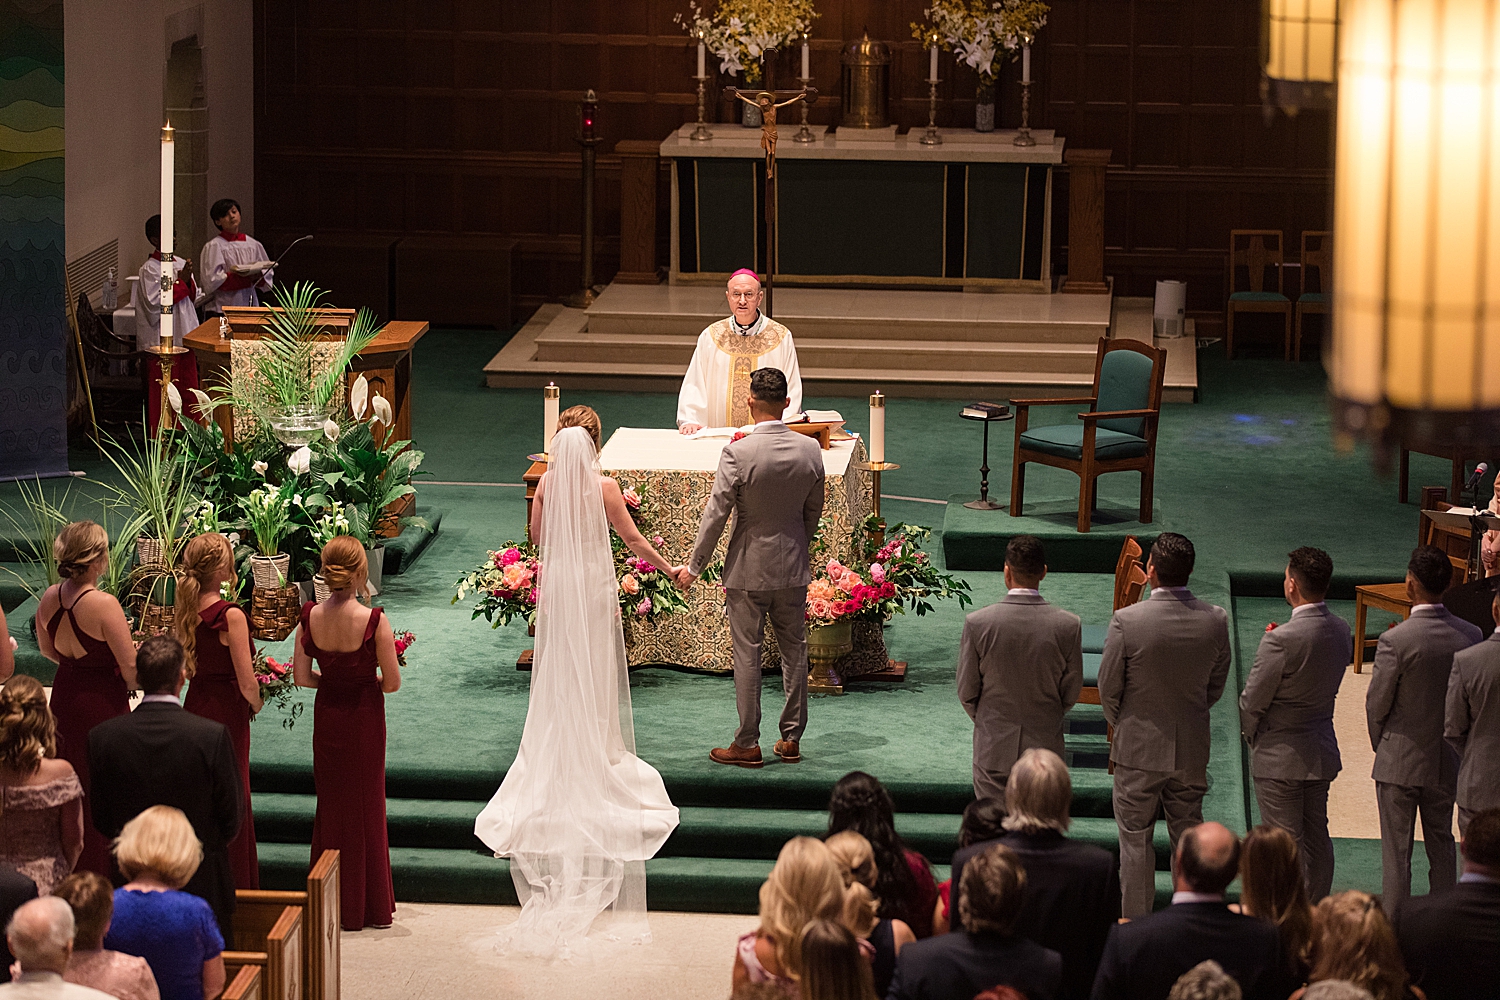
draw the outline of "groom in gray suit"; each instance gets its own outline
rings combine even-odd
[[[784,762],[800,761],[799,743],[807,724],[807,657],[805,611],[807,587],[811,581],[808,546],[818,527],[825,495],[823,455],[815,439],[788,429],[779,419],[789,404],[785,374],[771,367],[751,372],[748,408],[755,430],[723,448],[711,496],[703,516],[693,553],[678,582],[685,591],[709,562],[731,512],[735,514],[722,575],[731,634],[739,726],[731,746],[710,751],[715,762],[759,769],[764,764],[760,747],[761,655],[765,624],[769,618],[781,654],[785,702],[774,752]]]
[[[1035,536],[1019,535],[1008,540],[1003,573],[1008,594],[1000,601],[967,615],[963,628],[957,674],[958,695],[974,723],[972,772],[975,798],[1004,798],[1010,770],[1023,751],[1037,746],[1064,757],[1063,717],[1078,699],[1082,683],[1081,623],[1078,616],[1047,603],[1037,589],[1046,572],[1043,545]]]
[[[1327,805],[1330,785],[1341,769],[1341,758],[1333,724],[1335,698],[1351,660],[1351,630],[1343,620],[1329,611],[1324,600],[1333,574],[1333,560],[1321,549],[1302,547],[1290,553],[1283,580],[1285,598],[1292,607],[1290,621],[1263,634],[1239,703],[1242,734],[1251,749],[1251,772],[1262,819],[1289,832],[1297,843],[1309,898],[1314,904],[1329,893],[1334,873],[1334,850],[1328,831]]]

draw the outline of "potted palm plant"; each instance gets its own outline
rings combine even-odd
[[[147,435],[136,450],[114,441],[108,441],[104,452],[120,477],[111,490],[118,503],[133,512],[139,525],[136,543],[138,564],[131,577],[131,592],[142,605],[138,630],[152,633],[171,627],[172,573],[185,543],[184,527],[196,505],[192,490],[192,469],[178,457],[178,444],[175,434]]]

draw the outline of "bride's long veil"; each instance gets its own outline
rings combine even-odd
[[[476,821],[476,834],[499,855],[507,856],[522,908],[520,920],[503,936],[502,947],[565,958],[577,950],[592,927],[612,938],[647,941],[644,861],[654,854],[678,822],[658,772],[636,758],[627,666],[610,544],[594,446],[585,429],[565,428],[553,437],[541,522],[541,562],[535,658],[526,723],[518,754],[499,791]]]

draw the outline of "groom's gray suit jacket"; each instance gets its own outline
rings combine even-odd
[[[759,424],[753,432],[725,446],[721,455],[712,492],[703,517],[688,569],[697,576],[709,562],[731,511],[734,516],[721,582],[726,589],[768,592],[810,584],[809,543],[817,530],[824,503],[824,463],[817,440],[789,429],[778,420]]]

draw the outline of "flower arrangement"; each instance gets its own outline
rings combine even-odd
[[[810,0],[721,0],[716,11],[711,17],[705,14],[694,0],[689,1],[690,15],[675,14],[674,21],[684,26],[692,37],[701,39],[709,51],[720,59],[720,71],[729,74],[743,73],[746,84],[758,84],[762,75],[761,61],[766,50],[785,47],[807,34],[818,15]]]
[[[1013,58],[1022,44],[1028,44],[1045,24],[1050,7],[1041,0],[931,0],[931,5],[922,11],[928,20],[928,24],[912,23],[913,37],[927,47],[940,43],[954,49],[957,61],[972,67],[980,76],[982,86],[992,86],[1002,63]]]
[[[399,666],[406,666],[405,654],[407,649],[416,642],[417,638],[414,632],[408,630],[395,633],[394,637],[396,654]]]
[[[302,496],[294,492],[295,480],[289,480],[280,486],[266,483],[246,496],[242,504],[249,532],[254,537],[257,551],[260,555],[268,557],[279,554],[281,542],[294,530],[289,517],[292,507],[302,505]]]
[[[325,509],[326,513],[312,520],[310,532],[314,547],[319,550],[335,537],[351,534],[351,527],[347,515],[346,507],[336,499],[329,499]]]
[[[886,529],[884,544],[875,544],[879,520],[872,514],[861,526],[856,536],[863,539],[852,561],[864,565],[863,573],[834,558],[828,558],[825,532],[821,526],[811,548],[814,564],[823,564],[824,570],[808,587],[806,619],[811,628],[844,620],[887,622],[893,615],[905,613],[908,608],[921,617],[934,609],[932,601],[956,598],[962,608],[972,603],[969,584],[937,569],[921,546],[931,537],[932,529],[898,522]]]
[[[283,715],[282,726],[291,730],[304,710],[304,704],[293,696],[296,688],[291,663],[281,663],[261,650],[257,650],[254,660],[254,672],[264,706],[277,708]]]
[[[894,599],[897,593],[895,584],[884,577],[882,567],[878,564],[871,565],[869,581],[834,558],[825,565],[826,575],[813,580],[808,589],[805,617],[809,626],[814,627],[833,624],[844,619],[853,620],[884,621],[884,603]]]
[[[529,625],[535,623],[540,566],[535,547],[524,542],[507,541],[500,549],[488,552],[485,563],[459,580],[456,593],[450,603],[456,603],[472,592],[478,596],[471,619],[476,619],[483,615],[496,629],[516,619],[524,619]]]

